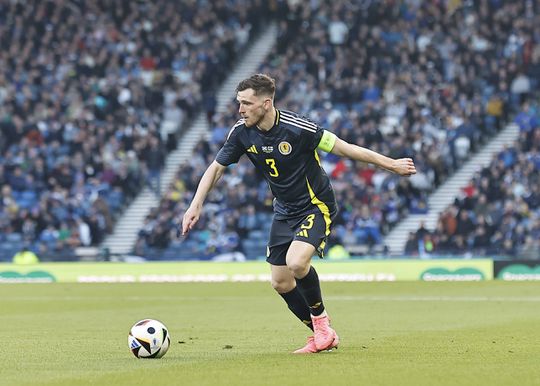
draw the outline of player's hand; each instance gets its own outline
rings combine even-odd
[[[394,172],[402,176],[409,176],[415,174],[416,174],[416,169],[413,160],[410,158],[400,158],[402,159],[398,159],[394,160],[393,164],[393,168],[392,168]]]
[[[199,219],[201,210],[199,207],[194,207],[190,206],[183,216],[182,225],[182,231],[181,235],[183,236],[187,234],[195,225]]]

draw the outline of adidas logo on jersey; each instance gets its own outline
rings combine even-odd
[[[245,150],[249,153],[259,154],[258,153],[258,152],[255,145],[253,145],[247,149]]]

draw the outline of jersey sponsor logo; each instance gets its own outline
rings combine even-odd
[[[283,155],[287,155],[291,153],[292,149],[292,147],[289,142],[284,141],[279,143],[278,148],[279,152]]]
[[[255,145],[253,145],[245,150],[249,153],[259,154],[258,153],[258,152]]]
[[[266,153],[272,153],[274,149],[273,146],[262,146],[262,151]]]

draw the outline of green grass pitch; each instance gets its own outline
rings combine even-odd
[[[337,351],[313,355],[297,356],[289,353],[304,344],[309,331],[290,314],[281,298],[266,283],[158,284],[32,284],[0,285],[0,385],[235,385],[540,385],[540,285],[536,283],[514,283],[491,281],[474,283],[437,283],[415,282],[387,283],[323,283],[326,304],[342,342]],[[127,334],[132,323],[144,318],[156,318],[168,325],[172,338],[171,347],[163,359],[141,360],[132,356],[127,346]]]

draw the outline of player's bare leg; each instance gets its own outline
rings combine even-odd
[[[271,269],[271,285],[279,294],[286,293],[292,290],[296,287],[296,283],[295,279],[293,275],[287,266],[270,265]]]
[[[297,286],[303,296],[309,307],[313,324],[314,336],[314,344],[317,351],[329,349],[337,346],[339,339],[336,333],[330,326],[329,318],[325,310],[322,298],[319,279],[315,270],[311,265],[311,259],[315,251],[315,247],[308,243],[296,240],[294,240],[288,250],[286,258],[287,266],[295,278]],[[308,345],[311,343],[308,339]]]

